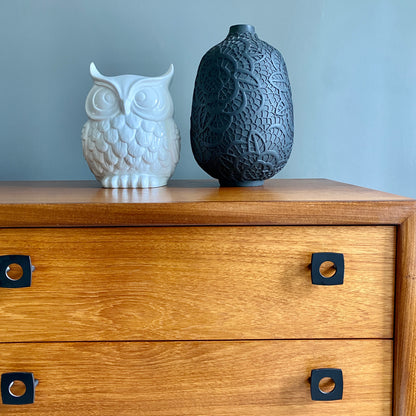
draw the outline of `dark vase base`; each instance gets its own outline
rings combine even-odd
[[[251,181],[233,181],[223,180],[219,180],[220,186],[223,187],[248,187],[261,186],[265,183],[264,182],[263,180]]]

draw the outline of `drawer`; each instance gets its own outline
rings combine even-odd
[[[395,259],[395,228],[391,226],[309,226],[305,227],[261,226],[243,227],[170,227],[23,229],[0,229],[0,255],[18,254],[31,256],[35,270],[30,288],[0,288],[0,342],[28,341],[159,340],[347,338],[392,338]],[[345,263],[344,284],[332,286],[312,285],[311,280],[311,255],[316,252],[343,252]]]
[[[24,406],[0,405],[0,413],[9,415],[54,416],[81,416],[85,415],[114,416],[207,415],[266,416],[345,415],[376,416],[391,415],[392,397],[392,340],[309,340],[305,341],[227,341],[149,342],[41,343],[0,345],[0,372],[30,371],[39,382],[35,392],[35,402]],[[311,401],[309,379],[312,368],[340,368],[343,373],[343,399],[334,401]]]

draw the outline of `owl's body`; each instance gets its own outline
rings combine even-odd
[[[105,188],[154,187],[166,185],[174,170],[179,159],[180,141],[179,131],[173,119],[173,105],[168,88],[173,74],[173,65],[164,76],[151,78],[129,75],[114,77],[104,77],[98,72],[92,63],[90,70],[95,83],[86,99],[86,111],[89,118],[82,130],[83,153],[91,170]]]

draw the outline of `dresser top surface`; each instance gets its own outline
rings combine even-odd
[[[242,188],[220,188],[215,180],[173,180],[165,187],[145,189],[104,189],[95,181],[52,181],[0,182],[0,227],[41,226],[128,226],[151,225],[245,225],[268,224],[274,225],[319,224],[399,224],[416,209],[416,201],[408,198],[325,179],[272,179],[265,182],[263,186]]]
[[[256,187],[222,188],[218,186],[218,182],[213,180],[173,180],[165,187],[142,189],[104,189],[95,181],[18,181],[0,182],[0,204],[29,204],[100,203],[110,204],[117,203],[167,203],[224,201],[231,202],[238,202],[253,201],[257,202],[276,201],[394,201],[412,200],[405,197],[325,179],[274,179],[266,181],[263,186]]]

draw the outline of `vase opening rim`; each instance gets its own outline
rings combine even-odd
[[[231,26],[230,25],[229,34],[249,33],[255,33],[255,27],[249,24],[239,24]]]

